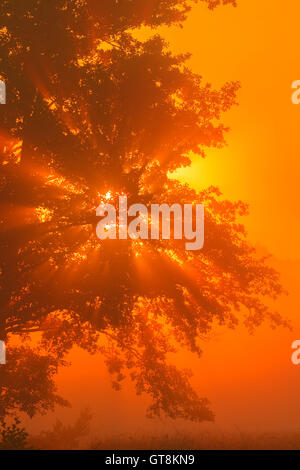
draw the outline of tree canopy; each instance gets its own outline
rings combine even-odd
[[[36,351],[11,348],[12,366],[0,369],[1,382],[8,384],[1,394],[0,411],[17,408],[32,414],[64,401],[56,395],[53,377],[64,356],[76,344],[92,353],[101,351],[113,376],[113,385],[117,390],[127,375],[135,382],[137,393],[146,393],[153,397],[148,416],[166,415],[199,421],[214,419],[208,400],[198,396],[189,383],[190,372],[179,370],[168,362],[168,355],[181,345],[201,355],[201,341],[210,331],[215,321],[233,327],[242,316],[250,328],[269,318],[274,325],[284,322],[279,315],[268,309],[264,297],[277,297],[282,291],[276,272],[268,266],[265,259],[258,259],[238,218],[248,212],[245,203],[223,200],[218,188],[210,187],[197,192],[172,177],[172,171],[191,164],[191,153],[204,158],[206,148],[224,146],[227,128],[221,122],[222,115],[235,104],[239,84],[231,82],[216,91],[186,66],[188,55],[173,55],[162,37],[155,34],[145,41],[135,39],[132,30],[143,25],[156,26],[183,22],[193,2],[185,0],[57,0],[52,2],[3,0],[0,7],[0,76],[7,84],[7,105],[0,110],[1,165],[0,170],[1,223],[0,242],[0,280],[1,338],[9,341],[16,335],[41,334],[40,357]],[[186,252],[182,240],[97,240],[95,208],[104,200],[115,202],[120,194],[126,194],[129,201],[145,203],[205,203],[205,246],[200,252]],[[234,1],[203,0],[211,8]],[[15,356],[21,353],[26,367],[20,372]],[[25,373],[33,378],[20,390]]]

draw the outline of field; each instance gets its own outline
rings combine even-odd
[[[264,433],[260,434],[237,432],[231,434],[218,432],[214,433],[205,433],[197,435],[180,434],[156,436],[147,435],[141,436],[116,436],[111,438],[103,439],[94,442],[91,448],[94,449],[114,450],[118,449],[123,450],[141,450],[145,449],[150,450],[160,449],[175,450],[191,449],[198,450],[296,450],[300,449],[300,431],[295,432],[277,433]]]

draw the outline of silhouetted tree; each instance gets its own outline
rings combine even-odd
[[[2,153],[0,188],[2,207],[0,243],[1,254],[0,301],[3,336],[41,331],[43,335],[42,346],[56,357],[61,357],[77,344],[93,353],[99,349],[105,354],[108,367],[114,377],[114,387],[118,389],[128,370],[138,393],[146,392],[154,399],[149,411],[150,416],[162,414],[201,421],[214,418],[207,400],[199,397],[189,384],[189,372],[179,370],[167,362],[166,357],[179,344],[201,354],[200,341],[211,329],[213,322],[234,326],[243,314],[249,327],[257,326],[268,316],[275,325],[281,322],[280,316],[267,309],[263,296],[274,297],[281,293],[277,273],[256,257],[237,218],[248,211],[244,204],[221,200],[219,191],[212,187],[197,193],[169,176],[175,169],[189,165],[191,152],[203,158],[206,147],[223,145],[226,128],[220,121],[221,115],[235,103],[238,83],[227,83],[219,90],[214,90],[184,65],[189,55],[172,56],[163,39],[156,35],[144,42],[133,38],[132,29],[144,25],[155,26],[183,22],[192,2],[181,0],[147,0],[125,1],[59,0],[51,2],[6,0],[1,3],[0,70],[8,90],[7,105],[0,118]],[[205,203],[205,248],[199,252],[187,252],[181,240],[109,240],[102,243],[97,239],[95,209],[106,196],[116,203],[119,194],[127,194],[130,203]],[[209,7],[235,2],[206,0]]]
[[[16,417],[14,421],[10,426],[4,419],[0,419],[0,450],[24,450],[29,449],[27,441],[28,437],[28,434],[24,428],[20,426],[20,420]]]
[[[57,420],[50,430],[42,431],[37,435],[29,438],[30,445],[36,449],[43,450],[71,450],[80,448],[82,439],[86,438],[90,431],[90,424],[93,416],[88,409],[83,409],[80,413],[80,415],[72,425],[65,425],[59,420]]]
[[[63,363],[49,354],[42,354],[39,350],[31,348],[27,346],[9,346],[7,349],[7,365],[0,365],[0,382],[1,386],[0,399],[0,420],[12,415],[16,415],[20,411],[26,413],[31,417],[38,413],[45,413],[54,409],[54,405],[59,405],[68,406],[68,402],[57,395],[57,391],[54,379],[59,363],[63,366]]]

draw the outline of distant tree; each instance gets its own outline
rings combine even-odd
[[[35,448],[41,450],[68,450],[79,449],[82,445],[82,439],[86,438],[90,431],[90,423],[92,419],[92,413],[87,409],[83,409],[74,424],[69,425],[65,425],[59,420],[57,420],[50,430],[40,432],[37,436],[30,436],[29,441],[30,445]]]
[[[181,345],[201,354],[200,342],[211,330],[214,321],[233,327],[244,314],[247,326],[252,327],[269,318],[273,324],[282,323],[281,318],[266,307],[264,297],[276,297],[281,291],[277,273],[255,254],[245,237],[245,230],[237,219],[248,211],[246,205],[222,200],[218,189],[211,187],[198,193],[170,177],[172,171],[191,164],[190,153],[204,157],[206,147],[222,147],[226,129],[220,121],[221,115],[236,103],[237,83],[227,83],[219,90],[214,90],[184,64],[189,55],[172,56],[163,39],[156,35],[144,42],[134,39],[130,31],[142,25],[156,26],[183,22],[192,2],[181,0],[145,0],[127,1],[58,0],[54,2],[3,0],[0,7],[0,72],[7,85],[7,105],[0,115],[2,158],[0,178],[0,195],[2,203],[0,246],[0,278],[1,338],[6,340],[7,335],[43,332],[42,346],[53,356],[61,358],[76,344],[92,352],[101,349],[118,390],[127,373],[136,384],[137,393],[147,392],[153,399],[148,416],[165,415],[201,421],[214,419],[207,400],[198,396],[189,383],[189,372],[179,370],[167,362],[167,355]],[[199,252],[187,252],[180,240],[134,241],[130,240],[101,242],[97,239],[95,209],[106,197],[115,204],[119,194],[127,194],[129,202],[156,203],[205,203],[205,248]],[[5,395],[23,409],[28,407],[26,396],[15,399],[12,391]],[[51,386],[45,403],[58,400]],[[209,7],[235,2],[206,0]],[[39,388],[38,376],[34,384]]]

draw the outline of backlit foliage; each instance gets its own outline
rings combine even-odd
[[[100,351],[104,354],[116,390],[127,375],[135,382],[138,395],[144,392],[153,397],[148,416],[166,415],[199,421],[212,419],[213,415],[205,398],[200,398],[189,383],[190,371],[180,371],[166,359],[181,345],[200,355],[202,339],[208,335],[215,321],[233,327],[242,317],[251,329],[268,317],[274,325],[281,322],[280,317],[269,310],[264,301],[264,296],[275,297],[281,293],[277,273],[260,260],[246,240],[244,229],[237,219],[248,211],[242,202],[233,203],[221,199],[218,189],[211,187],[197,193],[169,176],[174,170],[190,164],[191,153],[204,157],[206,147],[222,147],[226,130],[220,120],[223,113],[236,103],[237,83],[227,83],[217,91],[186,67],[187,56],[175,56],[170,53],[163,39],[156,35],[144,42],[133,39],[132,29],[145,25],[155,26],[182,22],[193,2],[182,0],[57,0],[52,2],[3,0],[0,6],[1,31],[0,40],[0,72],[8,87],[7,106],[1,110],[0,121],[1,166],[0,181],[1,208],[0,263],[1,270],[0,283],[1,338],[9,340],[15,335],[41,334],[40,357],[26,348],[23,352],[27,381],[15,359],[8,368],[0,370],[2,383],[0,414],[18,409],[34,414],[63,401],[55,394],[54,375],[64,356],[76,344],[92,353]],[[104,197],[115,203],[119,194],[127,194],[130,203],[205,203],[205,247],[199,252],[186,252],[183,241],[98,241],[95,231],[95,209]],[[205,0],[209,7],[236,2]],[[22,352],[11,345],[11,358]]]

